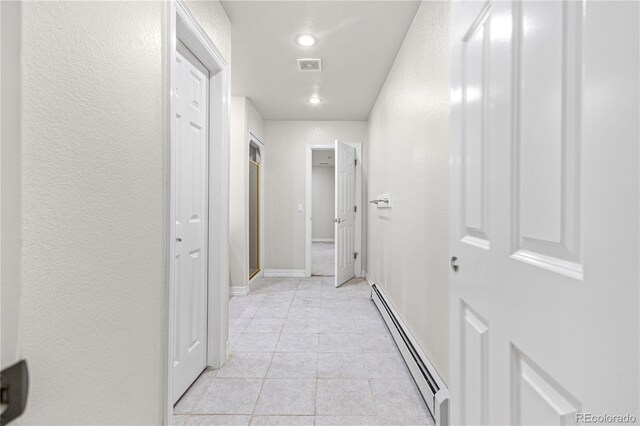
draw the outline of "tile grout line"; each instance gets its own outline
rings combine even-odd
[[[190,411],[188,416],[192,415],[194,410],[202,399],[206,393],[206,392],[213,383],[213,381],[216,377],[219,370],[213,370],[216,371],[216,372],[214,376],[209,383],[204,389],[203,391],[197,399]],[[205,369],[198,378],[200,378],[205,371],[206,373],[206,369]],[[188,391],[188,389],[183,396],[184,397]],[[196,379],[196,383],[197,381],[199,379]]]
[[[319,415],[317,407],[319,382],[319,365],[320,359],[319,355],[326,353],[325,357],[331,358],[340,353],[347,357],[357,354],[356,356],[362,363],[366,367],[364,360],[365,351],[363,343],[363,336],[367,334],[381,334],[388,335],[388,330],[373,330],[369,327],[364,329],[357,326],[353,331],[335,330],[330,328],[320,327],[316,333],[307,332],[308,328],[293,334],[306,335],[315,336],[319,340],[321,336],[330,334],[339,335],[350,335],[356,339],[358,349],[354,352],[341,352],[339,349],[335,351],[318,351],[318,349],[307,351],[282,351],[283,354],[315,354],[315,392],[313,416],[315,424]],[[318,310],[322,313],[323,308],[341,310],[343,307],[343,313],[350,313],[349,318],[352,323],[356,324],[356,315],[352,301],[358,299],[359,293],[358,289],[354,292],[351,291],[343,293],[347,297],[322,297],[332,293],[333,288],[323,287],[323,282],[320,282],[320,306]],[[250,415],[250,422],[254,417],[260,414],[256,412],[257,408],[257,403],[263,395],[265,383],[273,366],[273,359],[278,352],[277,349],[279,344],[283,342],[282,335],[285,334],[283,325],[278,333],[275,346],[265,353],[270,353],[269,362],[265,376],[262,381],[255,405]],[[271,294],[279,294],[272,288],[277,282],[262,289],[261,294],[265,295],[257,299],[245,311],[253,313],[248,319],[247,328],[252,319],[282,319],[280,318],[256,318],[257,313],[260,308],[266,307],[268,301],[267,297]],[[293,292],[293,297],[289,298],[273,299],[283,305],[286,303],[287,311],[284,319],[284,323],[291,320],[296,322],[299,318],[289,317],[296,297],[306,297],[301,294],[307,290],[312,290],[312,287],[300,288],[300,284],[303,280],[296,280],[297,286]],[[378,404],[373,396],[372,378],[368,378],[367,381],[373,404],[374,410],[373,416],[380,416]],[[325,317],[321,316],[317,318],[303,318],[313,320],[319,323],[331,321],[331,316]],[[200,399],[204,396],[217,376],[216,376],[203,392]],[[288,416],[290,415],[273,413],[274,414],[264,414],[264,416]],[[332,302],[332,300],[343,300],[348,301],[345,306],[343,302],[337,303]],[[286,376],[274,379],[280,379],[289,380]],[[246,334],[246,328],[245,328],[240,334]],[[367,316],[360,313],[361,318]],[[349,379],[357,380],[357,376]],[[301,414],[298,416],[306,416],[306,414]],[[294,377],[293,379],[297,379],[301,377]]]
[[[259,402],[262,395],[262,393],[266,379],[266,377],[270,368],[272,360],[273,360],[273,351],[271,355],[271,357],[267,371],[265,374],[265,376],[262,380],[261,386],[257,396],[255,404],[251,414],[250,415],[250,423],[251,423]]]

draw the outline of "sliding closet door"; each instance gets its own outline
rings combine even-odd
[[[250,159],[249,164],[249,274],[251,278],[261,271],[260,260],[260,164]]]

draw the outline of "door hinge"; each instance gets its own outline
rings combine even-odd
[[[0,424],[4,426],[24,413],[27,401],[29,380],[27,364],[25,360],[22,360],[17,363],[1,371],[0,376],[1,385],[0,388],[0,404],[6,407],[0,415]]]
[[[357,166],[358,162],[357,158],[355,158],[354,161],[354,165]]]
[[[354,212],[357,212],[357,206],[354,206]]]
[[[352,258],[357,259],[358,253],[359,252],[354,252],[354,257]]]

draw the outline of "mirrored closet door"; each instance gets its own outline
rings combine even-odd
[[[261,271],[260,259],[260,191],[261,187],[260,178],[260,150],[252,144],[250,146],[249,171],[249,278],[251,279]]]

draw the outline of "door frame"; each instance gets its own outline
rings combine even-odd
[[[220,368],[228,358],[228,294],[229,290],[228,263],[229,151],[230,137],[229,128],[229,67],[218,49],[183,0],[171,0],[166,3],[163,34],[165,79],[164,83],[166,162],[165,263],[165,292],[166,296],[165,313],[166,336],[165,355],[165,424],[171,424],[173,408],[171,393],[172,385],[172,369],[171,353],[174,339],[172,314],[174,304],[172,287],[172,260],[174,256],[174,227],[172,222],[173,202],[172,186],[173,170],[172,148],[174,128],[174,110],[172,100],[172,83],[175,72],[175,55],[178,39],[187,46],[209,71],[209,120],[208,203],[207,246],[208,250],[207,269],[207,367]]]
[[[312,241],[312,225],[311,221],[312,205],[312,154],[314,150],[335,150],[335,142],[328,144],[307,144],[306,149],[305,172],[305,277],[311,277],[311,273],[312,259],[311,255]],[[355,196],[357,208],[355,224],[355,248],[358,255],[355,266],[355,277],[362,277],[362,212],[363,208],[362,195],[362,142],[343,142],[346,144],[355,148],[357,162],[355,174],[356,174],[356,192]]]
[[[2,29],[4,59],[1,72],[2,86],[0,130],[2,137],[2,148],[0,152],[0,220],[0,260],[0,274],[2,285],[0,297],[2,333],[0,359],[0,368],[4,369],[20,361],[20,312],[21,290],[20,274],[21,242],[21,139],[20,119],[21,115],[20,84],[20,77],[22,70],[20,55],[21,50],[19,37],[14,38],[6,37],[6,34],[19,33],[22,27],[20,18],[22,7],[20,2],[3,2],[0,6],[0,20],[4,25]]]
[[[259,271],[252,277],[247,279],[249,287],[253,281],[264,276],[265,264],[265,228],[264,224],[265,212],[265,191],[266,185],[264,184],[265,180],[265,145],[249,128],[248,135],[248,143],[250,148],[252,142],[258,149],[260,154],[259,171],[259,222],[258,226],[259,242]],[[247,221],[247,229],[249,229],[249,196],[246,201]],[[247,233],[247,247],[249,247],[249,236]],[[248,181],[248,171],[247,173],[247,183]]]

